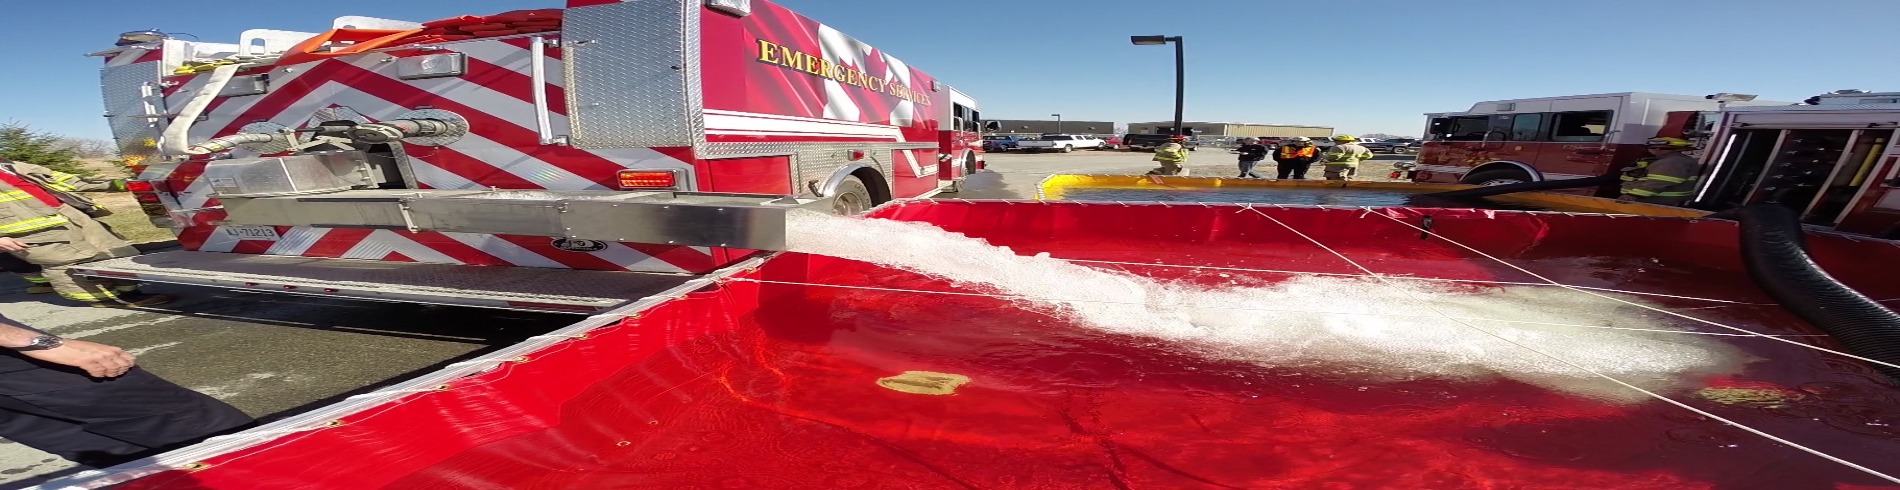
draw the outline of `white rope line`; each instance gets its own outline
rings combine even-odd
[[[1073,262],[1160,267],[1274,273],[1350,277],[1378,277],[1414,281],[1429,281],[1549,287],[1554,286],[1597,290],[1634,295],[1663,297],[1721,303],[1740,304],[1748,304],[1737,301],[1625,290],[1584,286],[1547,283],[1438,278],[1373,274],[1336,273],[1210,266],[1202,266],[1150,263],[1083,259],[1058,259]]]
[[[730,281],[799,286],[894,292],[1028,300],[1053,303],[1089,303],[1165,307],[1291,313],[1302,313],[1335,315],[1421,318],[1440,318],[1581,328],[1715,336],[1750,337],[1755,335],[1714,332],[1709,332],[1577,324],[1444,315],[1399,314],[1360,312],[1340,312],[1313,310],[1205,305],[1150,303],[1125,301],[1065,299],[1016,295],[925,290],[898,288],[771,280],[733,277],[725,279]],[[1802,334],[1793,336],[1812,337],[1823,337],[1827,335]]]
[[[1900,369],[1899,365],[1839,351],[1816,345],[1812,345],[1768,335],[1737,327],[1676,312],[1572,287],[1567,286],[1491,255],[1436,233],[1430,233],[1432,237],[1439,239],[1555,285],[1590,295],[1665,314],[1735,331],[1746,333],[1805,348],[1843,356],[1893,368]],[[1427,234],[1430,231],[1381,213],[1375,214]]]
[[[1459,320],[1459,323],[1503,341],[1550,358],[1617,384],[1706,417],[1716,420],[1780,443],[1895,483],[1900,483],[1900,479],[1812,448],[1807,447],[1692,406],[1590,369],[1567,360],[1532,348]],[[1340,253],[1271,216],[1256,210],[1255,212],[1296,234],[1358,268],[1372,274],[1370,270]],[[1417,299],[1416,293],[1400,288],[1401,291],[1432,310],[1439,310],[1429,302]]]

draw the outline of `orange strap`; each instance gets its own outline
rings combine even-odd
[[[290,65],[304,63],[376,49],[421,32],[421,30],[332,29],[299,43],[291,48],[277,61],[276,65]],[[325,52],[316,51],[326,44],[334,41],[349,41],[355,44],[336,50]]]

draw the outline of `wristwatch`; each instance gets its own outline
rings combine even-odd
[[[63,339],[52,335],[42,335],[34,337],[30,340],[28,345],[20,347],[14,347],[13,350],[24,351],[45,350],[60,347],[63,343]]]

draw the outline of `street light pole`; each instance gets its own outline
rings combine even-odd
[[[1184,66],[1184,51],[1183,38],[1178,36],[1151,35],[1153,36],[1131,36],[1131,43],[1137,45],[1159,45],[1172,42],[1175,46],[1175,63],[1176,73],[1175,102],[1173,126],[1173,132],[1175,136],[1183,136],[1185,132],[1183,125],[1184,89],[1185,85]]]
[[[1062,133],[1062,123],[1061,114],[1050,114],[1056,118],[1056,125],[1057,133]]]
[[[1176,81],[1174,117],[1173,123],[1176,136],[1182,136],[1184,132],[1183,124],[1184,88],[1184,43],[1180,36],[1169,37],[1175,44],[1175,75]]]

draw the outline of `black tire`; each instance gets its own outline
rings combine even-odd
[[[1526,183],[1533,181],[1530,176],[1521,170],[1507,169],[1495,169],[1470,174],[1461,179],[1458,183],[1486,186],[1493,186]]]
[[[833,213],[844,216],[853,216],[863,214],[874,206],[871,193],[865,183],[856,176],[849,176],[838,185],[833,202]]]
[[[1073,146],[1066,145],[1062,147],[1060,151],[1063,153],[1069,153],[1073,151]]]

